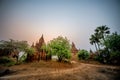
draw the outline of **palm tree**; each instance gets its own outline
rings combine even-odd
[[[98,33],[94,33],[94,37],[97,39],[95,39],[99,49],[100,51],[100,43],[101,45],[100,39],[100,35]]]
[[[91,45],[95,44],[96,51],[98,51],[99,46],[98,41],[99,43],[99,40],[95,35],[91,35],[91,38],[88,40],[90,40],[90,44],[93,44]],[[97,46],[98,46],[98,47],[97,48]]]
[[[95,32],[99,35],[99,39],[103,39],[104,42],[105,40],[105,38],[107,34],[110,34],[110,30],[109,32],[110,27],[109,29],[106,25],[104,25],[97,27],[95,30]]]

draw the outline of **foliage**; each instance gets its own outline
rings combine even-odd
[[[30,56],[33,52],[34,54],[34,49],[28,47],[30,46],[28,45],[27,41],[20,41],[11,39],[8,41],[3,41],[5,40],[0,41],[0,48],[1,54],[0,55],[3,56],[8,56],[15,57],[16,58],[16,62],[18,62],[19,60],[19,62],[23,61],[28,57],[24,55],[19,59],[18,60],[19,56],[19,52],[21,52],[22,51],[28,53],[25,55],[30,54]]]
[[[104,44],[109,51],[110,53],[110,62],[114,64],[120,64],[120,58],[119,60],[120,56],[120,35],[115,32],[116,33],[114,33],[111,35],[107,36],[106,40],[105,40]]]
[[[97,43],[99,48],[101,46],[102,48],[101,50],[100,48],[98,49],[96,48],[98,55],[97,53],[96,60],[97,60],[103,63],[115,64],[113,63],[118,64],[120,63],[120,58],[119,60],[120,55],[119,57],[120,53],[120,35],[116,34],[118,33],[116,32],[110,35],[110,31],[108,30],[111,28],[109,28],[105,25],[101,26],[100,26],[95,29],[95,34],[93,35],[91,35],[90,42],[92,45],[94,43],[96,47],[96,45]]]
[[[90,40],[90,44],[93,44],[91,45],[95,44],[96,51],[97,50],[99,49],[96,47],[100,45],[98,43],[100,42],[97,34],[91,35],[91,38],[88,40]]]
[[[31,47],[29,48],[28,48],[24,51],[31,56],[35,53],[35,49]]]
[[[60,36],[57,36],[59,37],[55,38],[49,42],[46,48],[46,50],[47,50],[49,55],[57,55],[58,56],[58,60],[61,61],[66,59],[70,59],[71,58],[70,49],[70,45],[68,40],[66,39],[68,38],[64,38]]]
[[[83,50],[78,51],[78,58],[79,60],[84,59],[85,59],[85,60],[89,58],[90,55],[87,50],[81,49]]]
[[[109,50],[108,52],[107,48],[99,50],[99,54],[95,57],[96,60],[102,63],[110,63],[109,59],[110,57]]]
[[[51,49],[50,44],[45,45],[47,44],[43,44],[41,48],[43,50],[46,52],[46,60],[53,58],[52,57],[52,53]]]
[[[110,56],[110,60],[112,64],[116,64],[120,65],[120,51],[113,51],[115,52],[111,52]]]
[[[96,60],[102,63],[111,64],[115,64],[120,65],[120,51],[115,51],[111,52],[107,51],[109,50],[103,49],[101,50],[100,51],[100,55],[97,55],[95,58]]]
[[[112,64],[120,64],[120,34],[119,36],[116,32],[110,35],[107,35],[103,44],[103,45],[106,47],[101,50],[99,50],[99,54],[96,56],[96,60],[97,60],[103,63]]]
[[[109,51],[120,51],[120,35],[116,34],[118,33],[114,33],[111,35],[107,36],[106,41],[105,39],[104,45],[109,49],[111,50]]]
[[[25,51],[25,50],[28,46],[27,41],[16,41],[12,39],[9,40],[11,41],[3,41],[5,40],[0,41],[0,50],[2,51],[1,55],[9,55],[13,52],[23,50],[21,51]]]
[[[109,28],[105,25],[101,25],[103,26],[100,26],[95,29],[95,33],[91,35],[91,38],[89,39],[91,44],[93,44],[91,45],[95,44],[96,51],[98,51],[98,48],[100,51],[100,46],[105,46],[103,44],[105,41],[106,36],[111,33],[110,32],[109,29],[111,28]]]
[[[107,34],[111,34],[110,33],[109,29],[111,28],[109,28],[105,25],[104,25],[97,27],[95,30],[95,32],[99,35],[99,39],[103,39],[105,42],[105,37]]]
[[[25,53],[21,58],[22,61],[26,60],[27,62],[31,61],[32,56],[33,56],[36,51],[33,47],[30,47],[26,49],[25,52]]]
[[[11,59],[5,56],[1,57],[0,58],[0,64],[6,66],[10,66],[15,65],[15,62]]]

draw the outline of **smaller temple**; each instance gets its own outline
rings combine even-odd
[[[78,54],[78,50],[75,45],[73,41],[72,44],[71,50],[72,54],[76,55],[77,52]]]

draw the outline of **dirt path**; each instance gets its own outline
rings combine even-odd
[[[111,80],[115,79],[114,76],[115,75],[118,73],[114,71],[118,69],[119,68],[114,66],[98,65],[89,64],[81,63],[74,63],[78,65],[77,66],[70,68],[65,68],[61,69],[57,68],[43,67],[30,67],[29,65],[25,65],[18,68],[18,66],[16,67],[11,67],[11,69],[15,68],[13,69],[17,70],[17,73],[16,73],[9,75],[4,76],[0,78],[0,80]]]

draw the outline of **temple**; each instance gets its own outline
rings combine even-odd
[[[71,51],[72,54],[75,55],[78,53],[78,50],[75,45],[74,42],[72,42]]]

